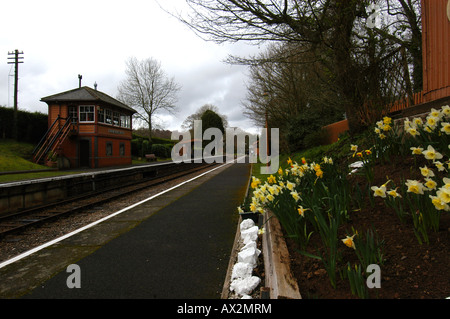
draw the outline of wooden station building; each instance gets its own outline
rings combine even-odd
[[[84,167],[95,168],[112,166],[127,165],[131,164],[132,115],[137,111],[104,93],[86,86],[42,98],[41,101],[48,104],[48,131],[36,148],[34,154],[35,162],[52,163],[60,168],[75,168]]]

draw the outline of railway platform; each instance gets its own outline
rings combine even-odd
[[[198,177],[115,213],[112,217],[58,239],[24,257],[0,265],[0,298],[67,299],[89,298],[102,299],[220,299],[239,217],[235,208],[243,202],[250,176],[250,164],[226,163]]]

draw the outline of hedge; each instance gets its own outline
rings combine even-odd
[[[30,112],[18,110],[17,117],[18,132],[17,141],[23,142],[37,144],[47,131],[48,127],[48,115],[37,112]],[[14,108],[0,107],[0,138],[11,139],[13,138]]]

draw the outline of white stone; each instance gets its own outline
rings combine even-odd
[[[260,277],[252,276],[251,277],[245,278],[244,279],[240,278],[233,280],[230,286],[230,290],[235,292],[240,295],[248,295],[258,286],[261,281]]]
[[[231,278],[232,280],[238,278],[244,278],[251,277],[253,269],[252,265],[248,263],[239,262],[234,265]]]
[[[259,230],[258,226],[254,226],[242,231],[241,232],[241,237],[243,241],[244,244],[246,244],[250,242],[251,241],[256,241],[258,237],[258,230]]]
[[[238,253],[238,262],[246,263],[250,264],[253,268],[256,266],[258,257],[261,252],[261,251],[255,248],[247,248],[249,249],[242,250],[242,251]]]
[[[255,224],[253,220],[251,219],[246,219],[242,221],[240,225],[240,230],[241,232],[250,228],[254,226],[255,226]]]

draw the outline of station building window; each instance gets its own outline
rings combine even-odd
[[[99,109],[98,112],[98,122],[101,123],[105,123],[105,110],[103,109]]]
[[[95,117],[94,113],[95,107],[91,105],[83,105],[79,106],[79,118],[80,122],[93,122],[95,121]]]
[[[68,114],[71,118],[71,123],[77,123],[78,118],[77,107],[75,106],[69,106],[68,110]]]
[[[118,126],[120,125],[120,113],[116,112],[113,112],[113,125]]]
[[[113,146],[112,142],[107,142],[106,145],[106,156],[112,156],[113,154]]]
[[[122,114],[121,117],[121,127],[127,128],[131,128],[131,125],[130,116],[127,116]]]
[[[112,124],[112,111],[108,109],[106,109],[105,112],[105,123],[108,124]]]
[[[119,148],[119,155],[121,156],[125,156],[125,145],[124,143],[120,143]]]

